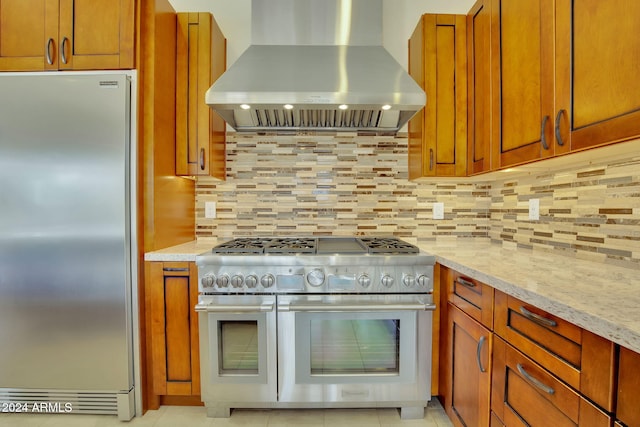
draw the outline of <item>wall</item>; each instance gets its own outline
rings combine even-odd
[[[491,183],[490,238],[505,245],[551,251],[575,257],[636,268],[640,268],[640,139],[606,148],[572,155],[567,157],[585,157],[581,165],[537,172],[514,178],[499,179]],[[528,220],[528,200],[537,197],[540,201],[540,221]],[[606,155],[616,151],[621,152],[613,156]]]
[[[299,136],[240,134],[231,133],[228,138],[227,157],[227,181],[223,182],[210,178],[198,178],[196,186],[196,234],[198,238],[209,237],[230,238],[248,236],[330,234],[335,235],[395,235],[413,242],[453,241],[460,238],[487,237],[506,246],[552,251],[575,257],[640,269],[640,140],[586,153],[589,160],[575,154],[564,158],[574,161],[569,165],[553,166],[551,162],[535,162],[532,172],[497,173],[477,179],[441,179],[413,182],[407,180],[407,137],[338,135],[334,136]],[[540,198],[540,221],[528,220],[528,200]],[[218,218],[204,219],[204,201],[216,201]],[[437,201],[445,204],[445,220],[432,220],[432,206]],[[627,146],[621,153],[610,157],[603,154]]]
[[[419,242],[488,235],[489,188],[480,184],[458,182],[418,183],[407,181],[407,137],[359,136],[348,134],[335,136],[301,136],[229,134],[227,148],[227,181],[223,182],[210,178],[198,178],[196,190],[197,237],[218,237],[227,238],[246,236],[333,234],[338,235],[394,235]],[[445,220],[432,220],[432,204],[437,200],[445,203]],[[217,219],[204,219],[204,201],[217,201]]]

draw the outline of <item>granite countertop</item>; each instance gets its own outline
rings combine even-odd
[[[478,238],[457,241],[420,244],[421,249],[434,255],[438,263],[456,270],[469,277],[480,281],[597,334],[640,353],[640,271],[546,252],[512,248]],[[217,243],[218,239],[202,239],[145,254],[145,261],[195,261],[195,256],[209,250]]]

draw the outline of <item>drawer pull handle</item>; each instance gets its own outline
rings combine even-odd
[[[557,322],[534,313],[528,310],[524,307],[520,305],[519,309],[522,314],[529,319],[543,326],[553,327],[557,327]]]
[[[163,271],[168,272],[188,272],[189,270],[189,268],[177,268],[169,267],[165,267],[164,266]]]
[[[486,336],[481,336],[478,342],[477,349],[477,355],[476,353],[477,362],[479,369],[481,373],[485,373],[486,369],[482,366],[481,358],[481,354],[482,348],[486,340]]]
[[[456,283],[457,283],[464,286],[472,288],[477,286],[476,284],[468,280],[459,277],[457,278],[456,279]]]
[[[517,364],[517,368],[520,374],[528,381],[541,390],[548,394],[553,395],[555,392],[555,390],[535,378],[528,373],[521,364]]]

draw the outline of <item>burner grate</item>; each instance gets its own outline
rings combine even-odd
[[[310,238],[274,238],[265,248],[265,253],[280,254],[312,254],[316,253],[316,239]]]
[[[264,247],[270,240],[258,238],[239,238],[220,244],[213,248],[212,253],[225,254],[259,254],[264,253]]]
[[[386,238],[378,237],[361,237],[360,240],[367,246],[369,253],[376,254],[418,254],[420,249],[413,245],[396,238],[390,237]]]

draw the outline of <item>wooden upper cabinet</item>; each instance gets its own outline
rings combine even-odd
[[[640,3],[621,0],[491,0],[492,126],[492,168],[497,169],[584,149],[630,139],[640,136],[640,81],[637,77],[637,71],[640,67],[640,38],[633,36],[634,30],[640,26]]]
[[[0,70],[9,71],[76,70],[110,69],[134,69],[135,11],[135,0],[1,0],[0,5]]]
[[[640,38],[635,35],[640,25],[640,2],[624,0],[556,0],[556,93],[557,105],[554,112],[554,125],[560,138],[556,138],[556,150],[567,152],[624,140],[640,136],[640,80],[637,75],[640,68]]]
[[[176,89],[176,174],[186,176],[206,175],[225,180],[226,175],[225,148],[226,123],[205,104],[205,93],[213,83],[226,70],[226,40],[216,22],[210,13],[178,13]]]
[[[468,116],[467,171],[468,175],[473,175],[478,173],[487,172],[491,169],[490,139],[491,135],[491,86],[490,40],[491,34],[491,0],[478,0],[474,5],[467,16],[468,58]]]
[[[409,123],[409,178],[413,179],[426,176],[466,176],[467,110],[467,75],[466,16],[458,15],[424,14],[409,41],[409,73],[425,91],[427,95],[427,105]]]
[[[492,168],[497,169],[545,158],[554,155],[552,138],[553,130],[554,74],[553,62],[554,46],[553,0],[492,0],[491,47],[492,77]]]
[[[49,49],[49,57],[52,63],[57,61],[58,17],[58,0],[1,0],[0,5],[0,71],[42,70],[47,68],[47,49]]]

